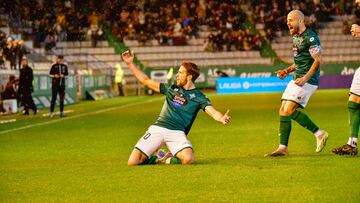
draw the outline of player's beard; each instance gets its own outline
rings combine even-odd
[[[181,80],[182,79],[178,79],[177,82],[177,86],[182,87],[186,85],[187,81],[187,79]]]
[[[292,29],[289,27],[290,36],[291,34],[292,36],[298,32],[298,26],[293,26]]]

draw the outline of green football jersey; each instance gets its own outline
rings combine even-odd
[[[186,90],[176,85],[172,85],[169,87],[161,82],[160,87],[160,92],[166,96],[166,100],[165,101],[161,112],[157,120],[154,125],[160,126],[168,129],[184,131],[186,135],[190,130],[199,110],[201,109],[205,110],[205,106],[210,106],[211,104],[210,100],[200,91],[198,89]]]
[[[295,76],[295,80],[297,78],[303,77],[310,69],[314,61],[315,60],[311,57],[317,54],[321,54],[321,50],[320,41],[316,33],[307,27],[306,30],[300,35],[295,34],[293,37],[293,46],[294,62],[296,66]],[[319,68],[308,81],[309,84],[315,85],[319,85],[320,75],[320,70]]]

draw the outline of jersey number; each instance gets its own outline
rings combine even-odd
[[[146,133],[143,138],[144,140],[148,139],[151,135],[150,133]]]

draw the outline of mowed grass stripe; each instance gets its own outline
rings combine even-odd
[[[31,124],[20,127],[13,128],[6,130],[0,131],[0,135],[3,134],[10,133],[15,131],[22,130],[34,127],[51,124],[68,120],[75,119],[82,117],[94,115],[103,113],[116,110],[122,109],[135,106],[138,105],[150,103],[162,99],[164,99],[160,97],[156,97],[148,100],[142,101],[138,101],[133,103],[129,103],[119,106],[110,107],[99,110],[91,111],[93,112],[81,113],[73,116],[69,116],[59,119],[54,119],[43,122]]]

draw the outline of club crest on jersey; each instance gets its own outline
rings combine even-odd
[[[176,107],[180,107],[180,108],[185,106],[187,103],[186,97],[182,94],[175,94],[172,99],[171,104]]]
[[[303,42],[303,38],[302,37],[298,37],[294,39],[294,43],[297,47],[301,46]]]

